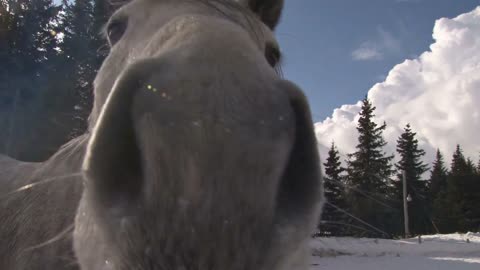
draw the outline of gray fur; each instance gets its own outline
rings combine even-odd
[[[81,176],[78,174],[84,153],[86,139],[84,136],[70,142],[66,145],[56,154],[44,163],[22,163],[0,155],[0,240],[0,269],[23,270],[64,269],[79,269],[73,254],[71,232],[76,211],[82,190]],[[54,239],[59,239],[51,244],[45,244]]]
[[[0,269],[14,269],[151,270],[308,270],[308,239],[319,217],[322,199],[319,162],[312,122],[306,98],[296,86],[280,78],[266,60],[264,54],[266,44],[276,44],[272,32],[284,1],[264,1],[257,16],[238,3],[215,0],[136,0],[127,4],[113,15],[112,20],[128,18],[128,27],[119,42],[115,44],[95,78],[95,101],[90,120],[90,132],[66,145],[47,162],[36,164],[23,163],[0,156],[0,216],[2,220],[0,224]],[[268,15],[270,7],[278,15],[274,23]],[[264,19],[264,25],[257,18]]]

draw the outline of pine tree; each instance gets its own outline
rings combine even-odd
[[[96,73],[104,60],[108,53],[108,45],[105,38],[102,37],[101,33],[103,28],[107,22],[114,10],[113,6],[111,5],[111,1],[99,0],[94,0],[93,18],[92,27],[92,34],[91,48],[95,53],[93,64]]]
[[[444,227],[443,223],[448,217],[446,209],[449,207],[446,200],[447,188],[447,181],[448,171],[445,166],[444,162],[443,157],[439,149],[437,149],[436,158],[433,164],[429,181],[428,191],[429,205],[432,215],[432,224],[434,225],[435,233],[443,232]]]
[[[58,14],[58,7],[54,6],[52,0],[33,0],[11,1],[5,0],[0,2],[2,13],[2,37],[0,48],[0,103],[2,108],[0,112],[0,125],[4,128],[0,131],[1,151],[19,159],[28,160],[35,160],[38,135],[35,130],[43,125],[42,111],[44,107],[42,102],[44,93],[48,83],[45,79],[45,74],[49,73],[51,59],[56,53],[57,39],[53,33],[54,26],[52,22]]]
[[[391,162],[394,156],[388,156],[383,151],[383,147],[387,144],[381,135],[387,126],[384,122],[380,127],[373,121],[375,108],[367,97],[363,101],[357,128],[359,135],[359,142],[354,153],[348,155],[347,166],[347,177],[348,185],[351,187],[348,196],[349,203],[351,206],[351,211],[353,215],[374,226],[386,230],[391,225],[387,224],[391,210],[383,207],[370,197],[374,197],[377,200],[382,201],[388,198],[390,178],[393,172]],[[368,236],[379,236],[370,232],[365,234]]]
[[[452,158],[450,173],[449,172],[448,180],[447,199],[450,206],[449,214],[451,221],[450,227],[448,232],[461,231],[465,231],[464,215],[462,210],[465,204],[464,195],[462,191],[463,189],[463,180],[468,175],[469,167],[461,149],[460,145],[457,146]]]
[[[327,236],[338,236],[343,234],[345,230],[344,229],[346,218],[344,214],[338,209],[345,209],[346,205],[345,200],[345,186],[343,173],[345,170],[341,165],[339,153],[334,143],[332,142],[331,147],[328,153],[328,157],[325,163],[323,163],[325,169],[324,184],[324,191],[327,202],[322,213],[322,219],[319,226],[320,235]]]
[[[468,161],[464,156],[460,145],[457,145],[456,149],[453,155],[450,172],[447,178],[447,190],[445,195],[442,200],[438,202],[438,208],[443,207],[444,211],[440,225],[442,233],[449,233],[458,231],[465,232],[469,230],[476,230],[480,225],[480,212],[479,208],[480,194],[480,185],[475,174],[473,163]]]
[[[477,166],[477,170],[476,168],[477,172],[477,176],[478,174],[480,177],[480,158],[479,158]]]
[[[463,152],[460,145],[457,145],[454,154],[453,154],[451,166],[450,175],[457,176],[463,176],[467,174],[471,171],[471,167],[468,163],[466,158],[464,157]]]
[[[447,187],[447,176],[448,172],[446,168],[444,163],[443,156],[438,148],[437,151],[436,158],[433,164],[429,181],[429,198],[432,203],[436,198],[442,191],[445,192]]]
[[[70,77],[69,95],[62,111],[70,112],[73,125],[71,132],[70,137],[75,137],[83,133],[86,128],[88,115],[90,110],[93,90],[93,81],[96,70],[96,51],[92,49],[92,43],[98,34],[93,27],[93,16],[94,6],[92,0],[77,0],[71,4],[66,0],[64,0],[65,12],[65,34],[63,47],[64,55],[66,58],[65,67]]]
[[[64,0],[65,12],[65,35],[63,47],[65,60],[65,67],[70,77],[70,94],[66,99],[69,101],[62,110],[69,111],[73,122],[73,128],[70,137],[75,137],[84,133],[87,126],[87,120],[93,104],[93,81],[100,66],[108,52],[108,47],[103,37],[101,37],[101,29],[108,19],[113,10],[108,1],[98,0],[77,0],[71,4],[66,0]]]
[[[477,172],[476,166],[475,165],[472,159],[471,158],[467,158],[467,163],[468,171],[473,172],[471,173],[476,174]]]
[[[403,132],[397,141],[397,151],[400,155],[400,159],[395,165],[398,172],[397,176],[398,180],[395,184],[396,188],[397,197],[399,201],[403,201],[403,171],[405,173],[407,184],[407,193],[412,199],[412,201],[408,203],[410,228],[411,233],[415,235],[420,234],[424,234],[430,231],[430,226],[428,210],[427,191],[426,181],[422,180],[422,176],[428,169],[427,165],[420,159],[425,155],[425,151],[418,148],[418,141],[415,137],[416,133],[412,132],[410,125],[408,123]]]
[[[108,18],[111,9],[108,1],[94,0],[64,0],[62,6],[53,6],[53,0],[0,0],[0,71],[0,127],[0,151],[23,160],[39,161],[47,158],[69,139],[83,133],[87,125],[87,119],[93,103],[93,80],[98,69],[106,54],[106,49],[101,45],[103,41],[99,34],[101,28]],[[58,34],[64,35],[62,40]]]

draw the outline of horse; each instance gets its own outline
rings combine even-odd
[[[273,33],[283,10],[283,0],[133,0],[124,3],[110,18],[104,30],[111,50],[94,79],[94,104],[89,120],[88,131],[60,148],[58,152],[43,163],[26,163],[0,155],[0,269],[11,270],[70,269],[99,270],[304,270],[309,268],[309,240],[319,218],[323,200],[320,164],[310,109],[305,95],[295,84],[282,78],[277,69],[280,58],[279,46]]]

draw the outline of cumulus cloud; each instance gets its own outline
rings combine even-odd
[[[450,162],[454,148],[457,143],[463,147],[465,156],[477,159],[480,152],[480,87],[480,6],[474,10],[453,19],[442,18],[436,21],[433,33],[434,42],[430,47],[430,51],[425,52],[415,59],[407,60],[393,68],[389,73],[384,81],[373,86],[368,92],[368,96],[376,107],[376,115],[375,122],[380,123],[386,120],[388,128],[383,134],[388,143],[387,152],[394,153],[397,139],[407,123],[411,123],[412,128],[417,134],[420,146],[427,151],[426,162],[432,161],[437,147],[444,153],[446,161]],[[321,122],[315,124],[316,133],[322,156],[326,158],[326,151],[333,139],[343,154],[353,152],[357,143],[357,133],[356,129],[361,102],[351,105],[344,105],[334,110],[333,115]]]
[[[377,37],[373,40],[367,41],[363,43],[356,49],[352,53],[352,58],[359,61],[370,60],[379,60],[383,59],[385,53],[390,53],[397,52],[401,50],[401,45],[400,40],[396,38],[389,32],[379,26],[377,29]]]

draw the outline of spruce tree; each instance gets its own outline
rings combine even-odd
[[[436,154],[436,156],[431,170],[431,174],[429,180],[429,198],[432,203],[436,198],[442,191],[445,192],[447,187],[447,174],[448,172],[446,168],[444,163],[443,156],[438,148]]]
[[[86,128],[88,115],[90,110],[93,90],[93,82],[96,70],[96,51],[92,49],[92,45],[97,35],[93,26],[93,16],[94,6],[92,0],[77,0],[71,4],[68,0],[64,0],[65,12],[65,32],[63,50],[65,61],[64,67],[69,78],[70,85],[66,86],[69,91],[65,98],[64,107],[60,109],[70,114],[71,128],[70,137],[75,137],[83,133]]]
[[[103,61],[108,54],[108,44],[105,39],[101,34],[102,30],[113,12],[115,8],[111,5],[111,1],[99,0],[94,0],[92,31],[91,49],[95,52],[95,55],[92,64],[95,70],[94,72],[96,73],[101,65]]]
[[[471,158],[467,158],[467,163],[468,171],[469,171],[474,174],[478,173],[477,172],[477,169],[472,159]]]
[[[83,133],[87,125],[87,119],[93,103],[93,79],[108,50],[99,34],[101,28],[113,10],[108,1],[96,0],[78,0],[72,1],[64,0],[62,6],[55,6],[52,0],[0,0],[0,74],[0,127],[0,151],[22,160],[39,161],[46,159],[68,140]]]
[[[438,148],[437,150],[436,157],[431,170],[431,174],[429,180],[428,190],[429,208],[432,214],[432,223],[434,227],[434,233],[440,233],[444,228],[443,223],[447,217],[447,213],[446,208],[449,207],[446,200],[447,190],[447,182],[448,170],[446,169],[443,156]]]
[[[1,1],[2,18],[0,50],[0,102],[1,106],[0,113],[0,124],[3,128],[0,132],[0,151],[17,158],[24,160],[39,160],[39,154],[37,150],[38,142],[43,136],[36,131],[43,126],[46,120],[42,113],[44,109],[43,98],[48,83],[46,76],[50,71],[52,59],[56,53],[55,49],[58,43],[54,31],[55,27],[52,23],[55,19],[59,10],[58,7],[54,6],[52,0],[25,0],[23,1]]]
[[[391,164],[392,156],[387,154],[382,150],[386,143],[382,136],[382,134],[386,127],[386,122],[379,126],[373,121],[375,108],[367,97],[363,101],[357,128],[359,135],[358,140],[359,142],[354,153],[348,155],[347,165],[347,182],[351,187],[348,198],[352,214],[358,218],[378,228],[385,230],[390,227],[389,220],[391,220],[391,210],[384,207],[375,200],[383,201],[388,198],[390,181],[393,172]],[[380,235],[369,232],[364,235],[375,237]]]
[[[467,158],[467,174],[464,178],[464,194],[465,204],[462,210],[464,214],[465,220],[465,231],[478,231],[480,228],[480,178],[476,167],[471,158]]]
[[[345,186],[343,173],[345,170],[341,165],[339,153],[333,141],[331,147],[328,153],[328,157],[325,163],[323,163],[325,169],[324,182],[324,191],[327,202],[323,210],[321,221],[319,227],[320,235],[327,236],[338,236],[343,234],[346,223],[346,218],[343,212],[338,209],[345,209],[346,205],[345,200]]]
[[[438,202],[438,208],[442,207],[444,209],[442,218],[440,225],[442,233],[463,232],[470,230],[476,230],[480,224],[480,209],[479,211],[480,189],[479,184],[476,178],[473,163],[468,161],[464,156],[460,145],[457,146],[452,158],[451,168],[447,178],[447,190],[443,199]]]
[[[87,126],[87,120],[93,105],[93,81],[100,66],[108,53],[108,47],[105,40],[101,35],[101,30],[113,11],[109,1],[99,0],[77,0],[71,4],[68,0],[64,0],[65,12],[64,23],[65,21],[65,34],[63,46],[64,66],[69,79],[64,81],[71,83],[66,88],[71,90],[64,95],[68,95],[63,99],[69,101],[64,103],[62,110],[70,114],[71,129],[69,137],[75,137],[84,133]]]
[[[452,159],[450,174],[450,175],[461,176],[468,174],[471,170],[471,166],[469,166],[467,159],[464,157],[463,152],[460,145],[457,145],[454,153]]]
[[[477,171],[477,175],[479,175],[480,177],[480,158],[479,158],[476,171]]]
[[[463,209],[465,205],[465,197],[463,193],[464,187],[464,180],[467,176],[469,171],[469,167],[467,161],[464,156],[460,145],[457,145],[454,153],[452,159],[450,172],[448,178],[447,200],[450,205],[450,210],[449,215],[452,220],[450,225],[449,232],[460,231],[465,231],[465,225]]]
[[[422,180],[422,176],[428,169],[427,165],[423,163],[422,158],[426,152],[418,147],[418,140],[415,138],[416,134],[411,129],[410,125],[408,123],[403,132],[397,141],[397,152],[399,153],[400,159],[395,165],[398,172],[397,176],[398,180],[395,184],[396,188],[397,197],[399,201],[403,201],[403,171],[405,174],[407,185],[407,194],[413,199],[408,203],[409,211],[409,224],[411,233],[415,235],[430,232],[430,220],[428,211],[427,190],[426,181]]]

